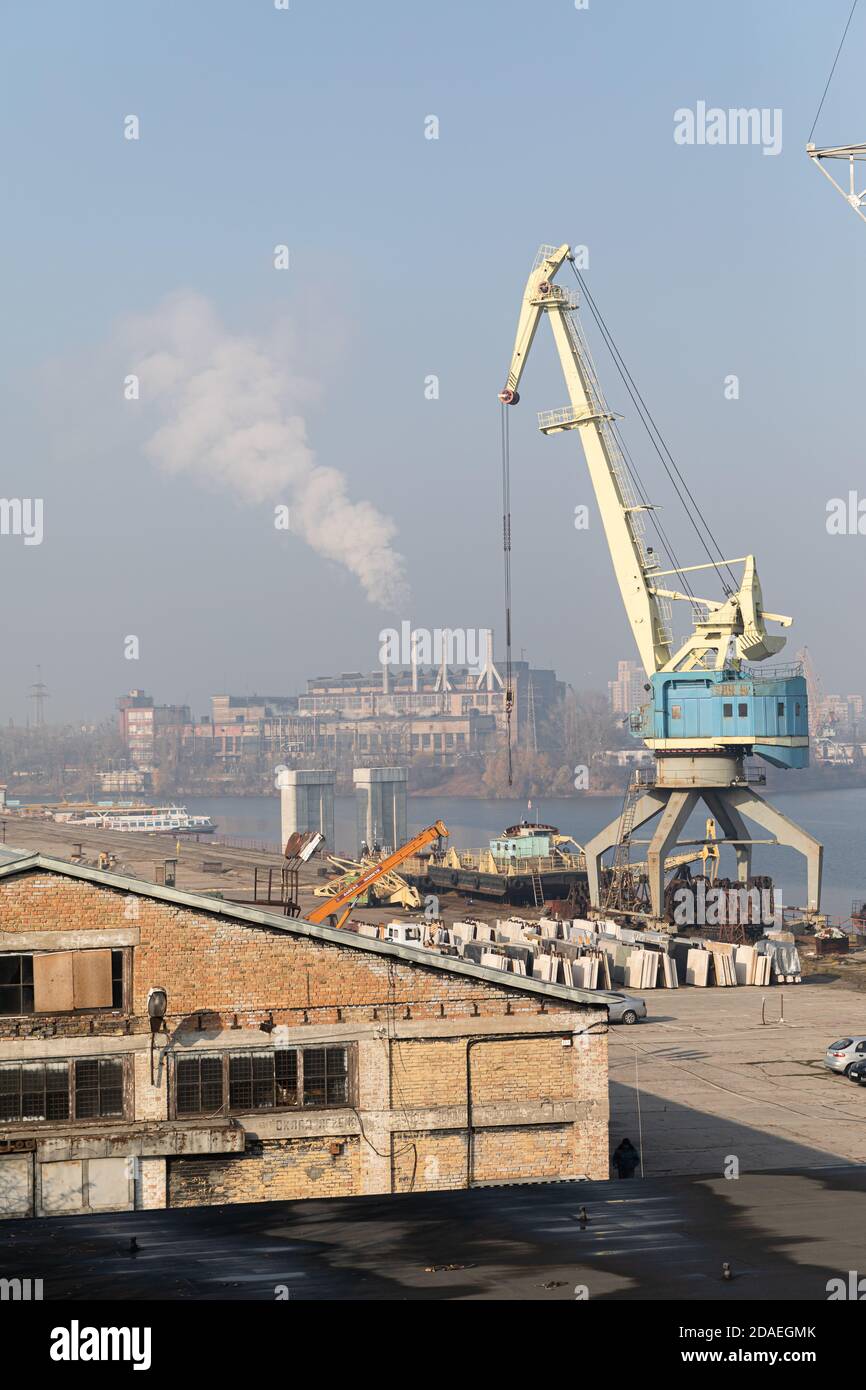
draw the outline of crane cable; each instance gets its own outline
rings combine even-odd
[[[511,607],[511,514],[510,491],[510,447],[508,406],[503,403],[500,408],[501,419],[502,482],[504,583],[506,630],[506,658],[505,703],[507,744],[508,785],[513,785],[512,732],[512,718],[514,699],[512,664]]]
[[[837,64],[840,56],[859,0],[853,0],[853,4],[834,59],[809,135],[808,143],[812,143],[812,138],[834,75]]]
[[[625,460],[628,473],[641,503],[647,508],[649,521],[658,539],[662,552],[670,562],[670,566],[680,574],[680,580],[687,594],[696,618],[703,616],[703,608],[696,596],[687,575],[682,572],[678,556],[660,521],[656,517],[636,464],[620,431],[614,421],[611,428]]]
[[[724,559],[724,555],[714,535],[651,414],[583,278],[574,263],[570,262],[573,272],[616,367],[654,449],[683,506],[685,512],[710,563],[718,568],[725,565],[735,592],[738,586],[736,576]],[[701,528],[716,551],[715,557]],[[728,593],[733,592],[723,580],[723,586]],[[691,504],[691,510],[686,500],[686,496]]]

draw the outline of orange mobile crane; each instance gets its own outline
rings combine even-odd
[[[305,920],[314,923],[327,923],[333,927],[343,927],[357,900],[368,887],[428,844],[440,838],[447,837],[449,833],[443,822],[438,821],[421,831],[399,848],[370,868],[366,870],[344,891],[326,900],[305,916]]]

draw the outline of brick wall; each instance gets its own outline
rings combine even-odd
[[[337,1140],[318,1137],[312,1139],[265,1142],[252,1152],[236,1158],[217,1158],[205,1160],[173,1159],[169,1162],[168,1192],[170,1206],[216,1205],[310,1198],[343,1197],[354,1195],[358,1190],[360,1138],[348,1137]],[[339,1150],[332,1154],[332,1145]]]
[[[245,1133],[245,1153],[182,1156],[183,1149],[141,1159],[136,1186],[136,1206],[213,1204],[464,1186],[470,1173],[469,1111],[472,1181],[608,1175],[606,1011],[572,1001],[521,993],[501,985],[301,934],[249,925],[200,909],[168,903],[47,871],[36,870],[0,881],[0,938],[37,949],[40,933],[52,933],[51,950],[58,949],[57,934],[66,934],[77,950],[87,945],[89,932],[132,942],[128,1010],[0,1019],[0,1064],[26,1052],[27,1058],[129,1052],[134,1121],[171,1121],[171,1057],[182,1051],[346,1044],[356,1066],[353,1106],[322,1111],[275,1111],[236,1116]],[[158,1040],[155,1080],[151,1084],[147,991],[158,984],[169,993],[168,1032]]]

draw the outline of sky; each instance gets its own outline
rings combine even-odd
[[[373,668],[387,627],[494,628],[504,654],[499,404],[525,279],[540,242],[587,247],[586,282],[726,556],[757,555],[767,609],[794,616],[786,655],[807,644],[828,692],[866,689],[866,644],[860,641],[866,536],[827,533],[828,502],[866,492],[862,455],[866,228],[803,151],[850,7],[849,0],[724,0],[588,0],[442,0],[428,7],[399,0],[291,0],[287,10],[268,0],[13,5],[6,0],[0,66],[3,292],[0,386],[4,498],[42,500],[42,542],[0,534],[4,639],[0,720],[26,721],[29,688],[41,666],[51,721],[107,718],[117,695],[135,686],[204,714],[215,691],[290,693],[319,673]],[[635,657],[577,435],[540,436],[535,413],[566,403],[562,375],[543,323],[511,417],[514,649],[582,689],[604,689],[619,659]],[[597,336],[589,334],[602,384],[683,564],[704,560]],[[820,146],[862,141],[866,6],[858,7],[814,136]],[[701,104],[781,111],[781,147],[677,143],[675,113]],[[574,529],[577,505],[589,506],[588,529]]]

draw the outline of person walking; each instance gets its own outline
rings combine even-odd
[[[619,1179],[631,1179],[640,1162],[640,1155],[638,1150],[626,1136],[615,1149],[611,1159],[612,1165],[616,1171]]]

